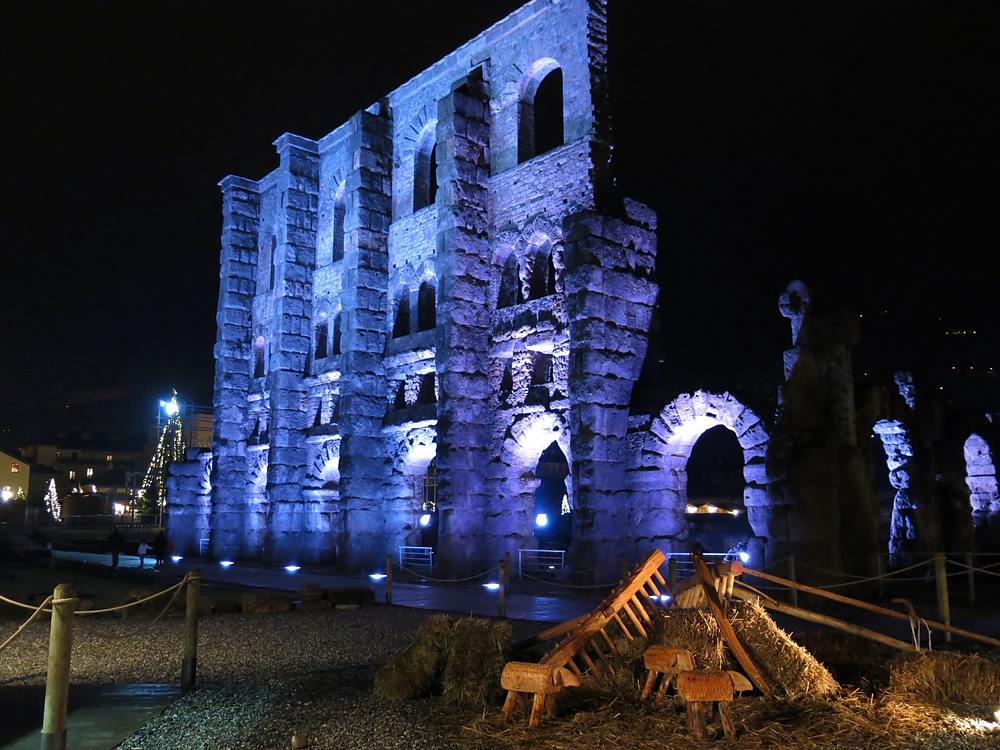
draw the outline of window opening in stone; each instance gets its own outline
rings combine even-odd
[[[338,312],[334,319],[333,326],[332,355],[337,355],[341,354],[342,325],[341,324],[341,313]]]
[[[525,89],[520,102],[518,137],[518,162],[521,163],[564,144],[563,101],[563,75],[560,67],[552,67],[537,83],[530,81]]]
[[[548,549],[567,549],[572,540],[572,510],[569,505],[566,479],[569,474],[568,462],[557,442],[552,442],[540,456],[535,469],[535,477],[539,483],[534,492],[534,512],[532,516],[535,536],[540,547]]]
[[[421,376],[417,400],[417,404],[429,404],[436,403],[435,373],[426,373]]]
[[[425,127],[420,137],[414,156],[413,210],[417,211],[434,203],[436,198],[437,188],[437,174],[435,132],[435,124],[431,123]]]
[[[273,234],[271,237],[271,249],[270,268],[269,289],[273,289],[275,282],[275,271],[277,263],[277,242],[276,238]]]
[[[431,460],[421,482],[422,501],[421,512],[418,522],[420,530],[420,542],[421,546],[436,547],[438,540],[437,486],[436,465],[436,458]]]
[[[424,281],[419,288],[418,297],[418,331],[423,331],[430,330],[436,327],[436,289],[432,283],[428,281]]]
[[[537,353],[534,360],[531,385],[533,386],[549,384],[553,382],[553,360],[550,354]]]
[[[336,262],[342,259],[344,255],[345,235],[346,203],[346,198],[344,185],[342,184],[337,192],[334,203],[333,214],[333,231],[332,254],[332,262]]]
[[[323,423],[322,420],[323,407],[322,403],[322,399],[320,399],[316,410],[314,419],[313,423],[313,427],[321,427]]]
[[[262,378],[265,374],[265,350],[266,342],[264,336],[258,336],[255,341],[254,346],[254,378]]]
[[[499,391],[499,396],[501,403],[507,401],[513,392],[514,385],[513,382],[513,369],[512,360],[508,359],[504,366]]]
[[[512,252],[505,261],[502,271],[497,305],[498,309],[510,307],[524,302],[521,284],[519,263],[516,255]]]
[[[407,405],[406,400],[406,392],[405,387],[406,385],[405,380],[399,382],[398,386],[395,393],[394,404],[393,408],[397,410],[406,408]]]
[[[317,360],[326,358],[328,350],[329,328],[329,322],[325,315],[321,315],[320,319],[316,324],[314,330],[315,352],[315,358]]]
[[[395,319],[393,329],[393,338],[398,338],[406,336],[410,334],[410,310],[408,293],[404,292],[400,297],[397,305]]]
[[[542,298],[552,293],[550,290],[550,269],[551,263],[550,254],[550,250],[547,245],[538,249],[534,256],[531,277],[529,287],[529,299],[533,300]]]

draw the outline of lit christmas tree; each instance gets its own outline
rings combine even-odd
[[[61,521],[61,506],[58,497],[55,481],[54,479],[50,479],[45,498],[45,507],[50,516],[56,521]]]
[[[166,502],[166,487],[167,467],[169,463],[183,459],[185,450],[180,412],[175,392],[169,402],[160,402],[168,419],[160,434],[157,445],[139,491],[138,500],[140,513],[155,513],[162,510]]]

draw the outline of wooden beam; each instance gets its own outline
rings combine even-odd
[[[699,553],[695,553],[692,557],[710,608],[730,649],[747,675],[762,693],[769,694],[772,690],[763,675],[738,639],[728,619],[723,612],[722,605],[714,586],[714,579],[710,571]]]
[[[804,584],[761,571],[748,568],[743,568],[746,574],[793,588],[825,598],[872,612],[902,620],[909,621],[910,617],[905,613]],[[995,646],[1000,646],[1000,640],[982,634],[956,627],[937,621],[922,618],[925,623],[934,629],[955,634]]]

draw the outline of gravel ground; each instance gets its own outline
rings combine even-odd
[[[132,750],[200,750],[289,748],[293,732],[310,738],[310,748],[450,750],[459,746],[436,730],[431,719],[435,701],[384,703],[374,698],[371,687],[376,669],[404,649],[419,626],[431,613],[419,610],[378,606],[327,613],[204,617],[199,625],[199,689],[184,695],[120,746]],[[175,682],[179,680],[182,618],[173,616],[153,625],[139,618],[124,621],[105,618],[78,619],[74,633],[73,678],[75,683],[148,682]],[[0,658],[0,684],[39,684],[44,683],[48,628],[44,622],[35,624]]]

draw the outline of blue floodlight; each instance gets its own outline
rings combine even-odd
[[[301,566],[294,564],[289,564],[283,567],[288,573],[294,573],[300,570]]]
[[[537,527],[545,527],[548,525],[549,521],[547,513],[537,513],[535,521]]]
[[[750,559],[750,553],[745,550],[739,551],[739,556],[740,560],[744,563],[748,563]]]
[[[179,555],[172,555],[171,558],[172,562],[176,564],[183,560],[183,557]]]
[[[496,582],[490,582],[482,584],[484,588],[492,592],[498,591],[500,588],[500,584]]]
[[[426,527],[430,526],[432,518],[430,513],[426,513],[421,515],[419,521],[421,527]]]
[[[177,414],[179,410],[179,406],[175,395],[168,401],[160,400],[160,405],[168,417],[171,417]]]
[[[220,566],[227,569],[235,564],[234,561],[228,560],[223,560],[219,562]]]
[[[374,573],[369,575],[370,580],[377,583],[383,581],[388,575],[384,573]]]

